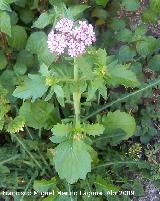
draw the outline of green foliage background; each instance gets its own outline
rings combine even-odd
[[[22,192],[37,191],[36,196],[13,195],[13,200],[39,200],[48,201],[53,200],[57,201],[78,200],[90,201],[113,200],[132,200],[133,195],[121,195],[120,191],[131,190],[135,192],[134,196],[139,197],[144,195],[143,179],[151,180],[158,188],[160,184],[158,133],[160,118],[159,98],[160,90],[160,80],[159,76],[160,68],[160,39],[148,31],[148,25],[155,25],[159,19],[160,5],[160,0],[150,0],[148,6],[141,12],[139,24],[132,24],[126,14],[128,13],[133,17],[142,6],[139,0],[86,0],[82,1],[76,0],[0,0],[0,139],[0,191],[17,191]],[[97,40],[95,45],[89,49],[86,54],[78,58],[76,62],[80,72],[81,79],[78,84],[73,82],[73,60],[67,56],[59,57],[50,53],[47,46],[47,34],[61,17],[71,17],[75,20],[86,19],[95,27]],[[74,113],[72,96],[75,86],[79,88],[82,94],[81,103],[81,117],[82,125],[79,129],[74,127],[73,117]],[[82,191],[84,195],[72,195],[62,196],[56,193],[59,191]],[[43,197],[37,192],[56,191],[55,195]],[[103,196],[85,196],[85,192],[94,192],[103,192]],[[111,196],[106,193],[111,190],[118,192],[117,196]],[[9,200],[9,196],[1,195],[5,200]]]

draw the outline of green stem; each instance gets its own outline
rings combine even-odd
[[[33,154],[29,151],[25,144],[21,141],[22,140],[18,138],[18,135],[14,134],[11,135],[16,139],[16,140],[23,148],[28,154],[39,168],[42,170],[43,170],[42,166],[41,165],[36,159]]]
[[[122,164],[144,164],[144,162],[142,161],[117,161],[113,162],[109,162],[102,164],[101,164],[97,166],[92,168],[93,169],[95,169],[109,166],[113,165]]]
[[[1,162],[0,161],[0,166],[4,164],[17,159],[18,157],[19,159],[19,155],[15,155],[17,156],[14,156],[5,160]]]
[[[72,195],[70,194],[71,192],[71,187],[69,183],[67,183],[68,185],[68,189],[70,196],[70,200],[73,201]]]
[[[76,60],[74,57],[74,81],[76,86],[75,87],[75,91],[73,93],[74,111],[75,111],[75,121],[77,127],[80,123],[80,102],[81,94],[78,86],[79,76],[78,78],[79,70],[77,63],[76,65]]]
[[[44,157],[41,152],[39,148],[38,147],[37,151],[41,158],[44,163],[49,171],[52,176],[52,171],[49,165]],[[33,141],[33,137],[28,127],[26,125],[25,127],[27,132]],[[39,129],[38,134],[40,138],[41,136],[41,129]]]
[[[36,171],[31,178],[25,188],[24,193],[21,198],[20,201],[21,201],[25,200],[23,199],[25,195],[25,194],[28,190],[31,184],[34,180],[36,178],[37,172],[38,171]]]
[[[122,101],[127,99],[133,96],[137,95],[137,94],[142,92],[159,84],[160,84],[160,79],[159,79],[154,82],[150,84],[149,84],[146,86],[134,92],[127,95],[112,102],[108,104],[106,104],[99,109],[90,114],[83,119],[83,121],[85,121],[101,112],[106,109],[117,103],[122,102]]]

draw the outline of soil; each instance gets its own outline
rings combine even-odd
[[[160,189],[156,188],[153,183],[149,182],[150,181],[146,181],[144,182],[145,190],[145,196],[140,198],[136,198],[132,200],[134,201],[159,201],[160,199]]]

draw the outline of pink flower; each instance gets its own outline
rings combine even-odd
[[[61,19],[57,24],[56,23],[55,29],[58,31],[66,33],[72,30],[73,25],[73,21],[66,18]]]
[[[50,32],[48,36],[48,42],[47,40],[49,50],[53,53],[55,53],[58,55],[62,55],[60,54],[66,53],[70,56],[72,57],[76,57],[86,52],[86,48],[96,41],[96,38],[95,33],[91,24],[89,24],[85,21],[79,21],[78,26],[74,26],[74,22],[73,21],[66,18],[63,18],[56,24],[55,29]]]

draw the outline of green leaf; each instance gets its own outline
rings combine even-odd
[[[136,129],[136,125],[135,120],[130,114],[123,112],[121,112],[118,110],[114,112],[109,112],[107,116],[104,116],[103,124],[105,128],[104,134],[105,133],[112,134],[114,132],[118,129],[121,129],[125,131],[126,135],[127,136],[124,136],[123,140],[126,140],[131,137],[134,133]]]
[[[27,34],[24,27],[17,25],[13,25],[11,31],[11,37],[8,37],[8,42],[11,47],[17,49],[15,50],[20,50],[24,48],[26,44],[27,38]]]
[[[117,129],[111,133],[107,133],[107,139],[106,139],[109,144],[112,144],[110,145],[115,146],[121,143],[126,136],[126,132],[124,130],[120,129]]]
[[[149,61],[148,65],[148,69],[149,68],[155,71],[159,72],[160,68],[160,55],[156,55]]]
[[[0,50],[0,70],[2,70],[6,67],[8,62],[2,50]]]
[[[25,6],[27,2],[27,0],[18,0],[14,3],[20,7],[25,8]]]
[[[151,8],[156,10],[155,11],[155,12],[159,12],[160,10],[160,1],[158,0],[151,0],[149,3]]]
[[[103,178],[98,175],[96,178],[95,184],[97,189],[100,191],[108,192],[108,191],[112,192],[110,191],[117,192],[121,189],[119,188],[121,187],[117,186],[114,185],[108,181],[104,180]]]
[[[17,87],[13,93],[13,97],[14,96],[18,98],[20,98],[24,100],[26,99],[30,99],[31,97],[32,101],[34,101],[38,98],[41,98],[45,92],[46,92],[48,88],[45,84],[45,82],[44,78],[43,78],[39,75],[37,75],[29,74],[27,78],[25,78],[24,83],[19,86],[17,86]]]
[[[67,8],[64,2],[65,1],[54,0],[50,0],[50,2],[54,7],[55,19],[59,19],[65,17],[69,18],[73,16],[70,16]]]
[[[68,182],[72,184],[78,181],[78,179],[85,179],[87,174],[87,173],[91,171],[91,159],[90,155],[87,151],[86,149],[86,145],[83,141],[79,140],[76,140],[72,141],[66,141],[58,145],[55,150],[55,157],[54,159],[55,163],[55,167],[61,179],[66,179],[67,181]]]
[[[18,75],[24,75],[26,73],[27,69],[27,67],[24,63],[16,62],[16,63],[13,68],[15,73]]]
[[[43,63],[40,67],[40,70],[39,71],[41,75],[45,77],[49,77],[50,75],[50,73],[48,67],[44,64]]]
[[[115,18],[113,18],[111,23],[110,26],[113,30],[118,31],[124,29],[126,25],[124,20]]]
[[[27,24],[31,23],[34,17],[34,14],[32,10],[28,9],[20,9],[19,14],[21,20],[26,24]]]
[[[59,85],[55,85],[54,87],[54,91],[56,95],[58,101],[63,108],[65,106],[64,101],[64,93],[63,88]]]
[[[0,10],[7,11],[11,11],[11,9],[8,2],[6,1],[8,0],[0,0]]]
[[[96,58],[95,58],[97,63],[100,65],[104,65],[105,67],[107,60],[107,54],[105,49],[101,49],[99,48],[96,52]]]
[[[108,74],[109,74],[107,78],[107,82],[112,85],[115,86],[119,85],[123,85],[127,87],[135,87],[139,86],[139,83],[136,77],[136,74],[130,70],[126,68],[128,67],[124,65],[118,65],[114,67],[108,69]]]
[[[71,129],[69,125],[70,124],[59,124],[55,125],[52,129],[52,132],[54,136],[60,137],[64,137],[68,135],[69,135],[70,131],[71,133]]]
[[[32,53],[33,54],[37,54],[38,56],[39,61],[40,63],[44,63],[48,66],[50,66],[55,59],[55,56],[51,53],[50,52],[47,45],[47,35],[43,32],[35,32],[33,33],[32,33],[27,42],[26,49],[28,51]]]
[[[136,180],[135,180],[133,184],[132,189],[135,193],[135,196],[140,197],[144,196],[145,195],[145,191],[144,190],[143,185],[140,181]]]
[[[123,28],[125,29],[120,30],[120,33],[119,31],[116,37],[116,39],[122,42],[131,42],[133,35],[133,34],[129,29]]]
[[[86,55],[84,55],[82,56],[77,57],[76,62],[78,66],[80,71],[82,72],[83,76],[90,76],[91,80],[93,76],[92,69],[93,64],[93,60],[90,56]]]
[[[11,23],[10,16],[7,12],[3,11],[0,11],[0,31],[7,34],[9,36],[11,36]]]
[[[150,36],[151,37],[145,37],[147,38],[143,41],[137,42],[136,47],[137,51],[141,56],[145,57],[151,54],[152,54],[156,47],[156,40],[155,38]]]
[[[123,46],[119,49],[118,56],[120,64],[121,63],[125,63],[130,61],[134,59],[133,58],[137,55],[136,54],[135,50],[131,49],[129,46],[125,45]]]
[[[0,131],[2,131],[4,126],[5,121],[3,117],[2,120],[0,117]]]
[[[7,131],[10,133],[16,133],[20,131],[23,131],[23,129],[25,122],[25,118],[22,116],[18,116],[16,117],[12,120],[10,121],[8,127]]]
[[[17,82],[15,74],[13,70],[6,69],[5,72],[4,70],[0,77],[0,80],[1,84],[12,94],[9,94],[9,95],[11,99],[11,95],[13,99],[12,93],[14,89],[16,84],[17,84]]]
[[[45,12],[41,14],[37,20],[33,23],[32,28],[36,27],[37,28],[42,29],[49,25],[50,24],[52,24],[54,19],[54,15],[52,14],[47,13],[49,12]]]
[[[16,12],[14,11],[13,10],[10,14],[10,17],[11,25],[16,25],[18,21],[18,16]]]
[[[122,0],[122,6],[124,6],[127,11],[133,11],[137,10],[140,6],[140,1],[138,0]]]
[[[102,5],[101,6],[105,7],[109,1],[110,0],[96,0],[96,4],[98,5]]]
[[[17,55],[17,62],[19,63],[23,63],[24,64],[28,67],[33,67],[35,60],[33,55],[29,52],[25,50],[20,51]]]
[[[79,17],[79,15],[83,13],[86,9],[90,7],[91,6],[85,5],[73,5],[75,6],[70,6],[69,9],[68,9],[73,18]]]
[[[51,180],[44,180],[46,179],[39,180],[35,180],[33,186],[34,190],[38,192],[48,192],[49,190],[53,190],[52,189],[56,184],[56,178],[52,178]]]
[[[134,63],[133,63],[130,68],[134,73],[136,73],[137,76],[142,74],[142,64],[138,62]]]
[[[88,135],[95,136],[101,136],[99,135],[103,134],[104,130],[105,129],[103,125],[97,123],[95,124],[85,124],[84,126],[84,130]]]
[[[1,174],[10,174],[10,171],[8,167],[3,165],[0,165],[0,170]]]
[[[151,23],[156,24],[159,16],[159,12],[158,15],[155,9],[148,8],[144,10],[142,14],[142,20],[147,23]]]
[[[36,32],[32,33],[28,39],[26,47],[26,50],[32,53],[33,54],[38,54],[39,50],[40,50],[41,46],[47,38],[46,34],[43,32]]]
[[[100,78],[95,78],[93,81],[92,80],[88,89],[87,101],[89,101],[95,97],[96,94],[96,90],[97,91],[101,94],[104,99],[108,98],[107,97],[107,91],[106,89],[104,80]]]
[[[106,19],[108,15],[107,11],[104,9],[100,8],[96,8],[92,11],[92,15],[90,16],[98,18],[105,20],[106,20]]]
[[[42,100],[38,100],[33,103],[27,102],[23,103],[23,104],[20,108],[19,112],[20,116],[24,116],[25,118],[26,125],[27,125],[30,127],[37,129],[46,128],[44,129],[49,129],[53,127],[58,121],[59,123],[59,116],[58,112],[56,108],[54,108],[54,105],[50,103],[48,103]]]
[[[57,198],[57,194],[53,194],[55,195],[50,195],[44,198],[42,201],[55,201],[56,198],[56,201],[58,201]],[[66,199],[66,195],[65,198]],[[66,201],[67,200],[65,200],[65,201]],[[70,201],[70,200],[69,199],[69,201]]]

